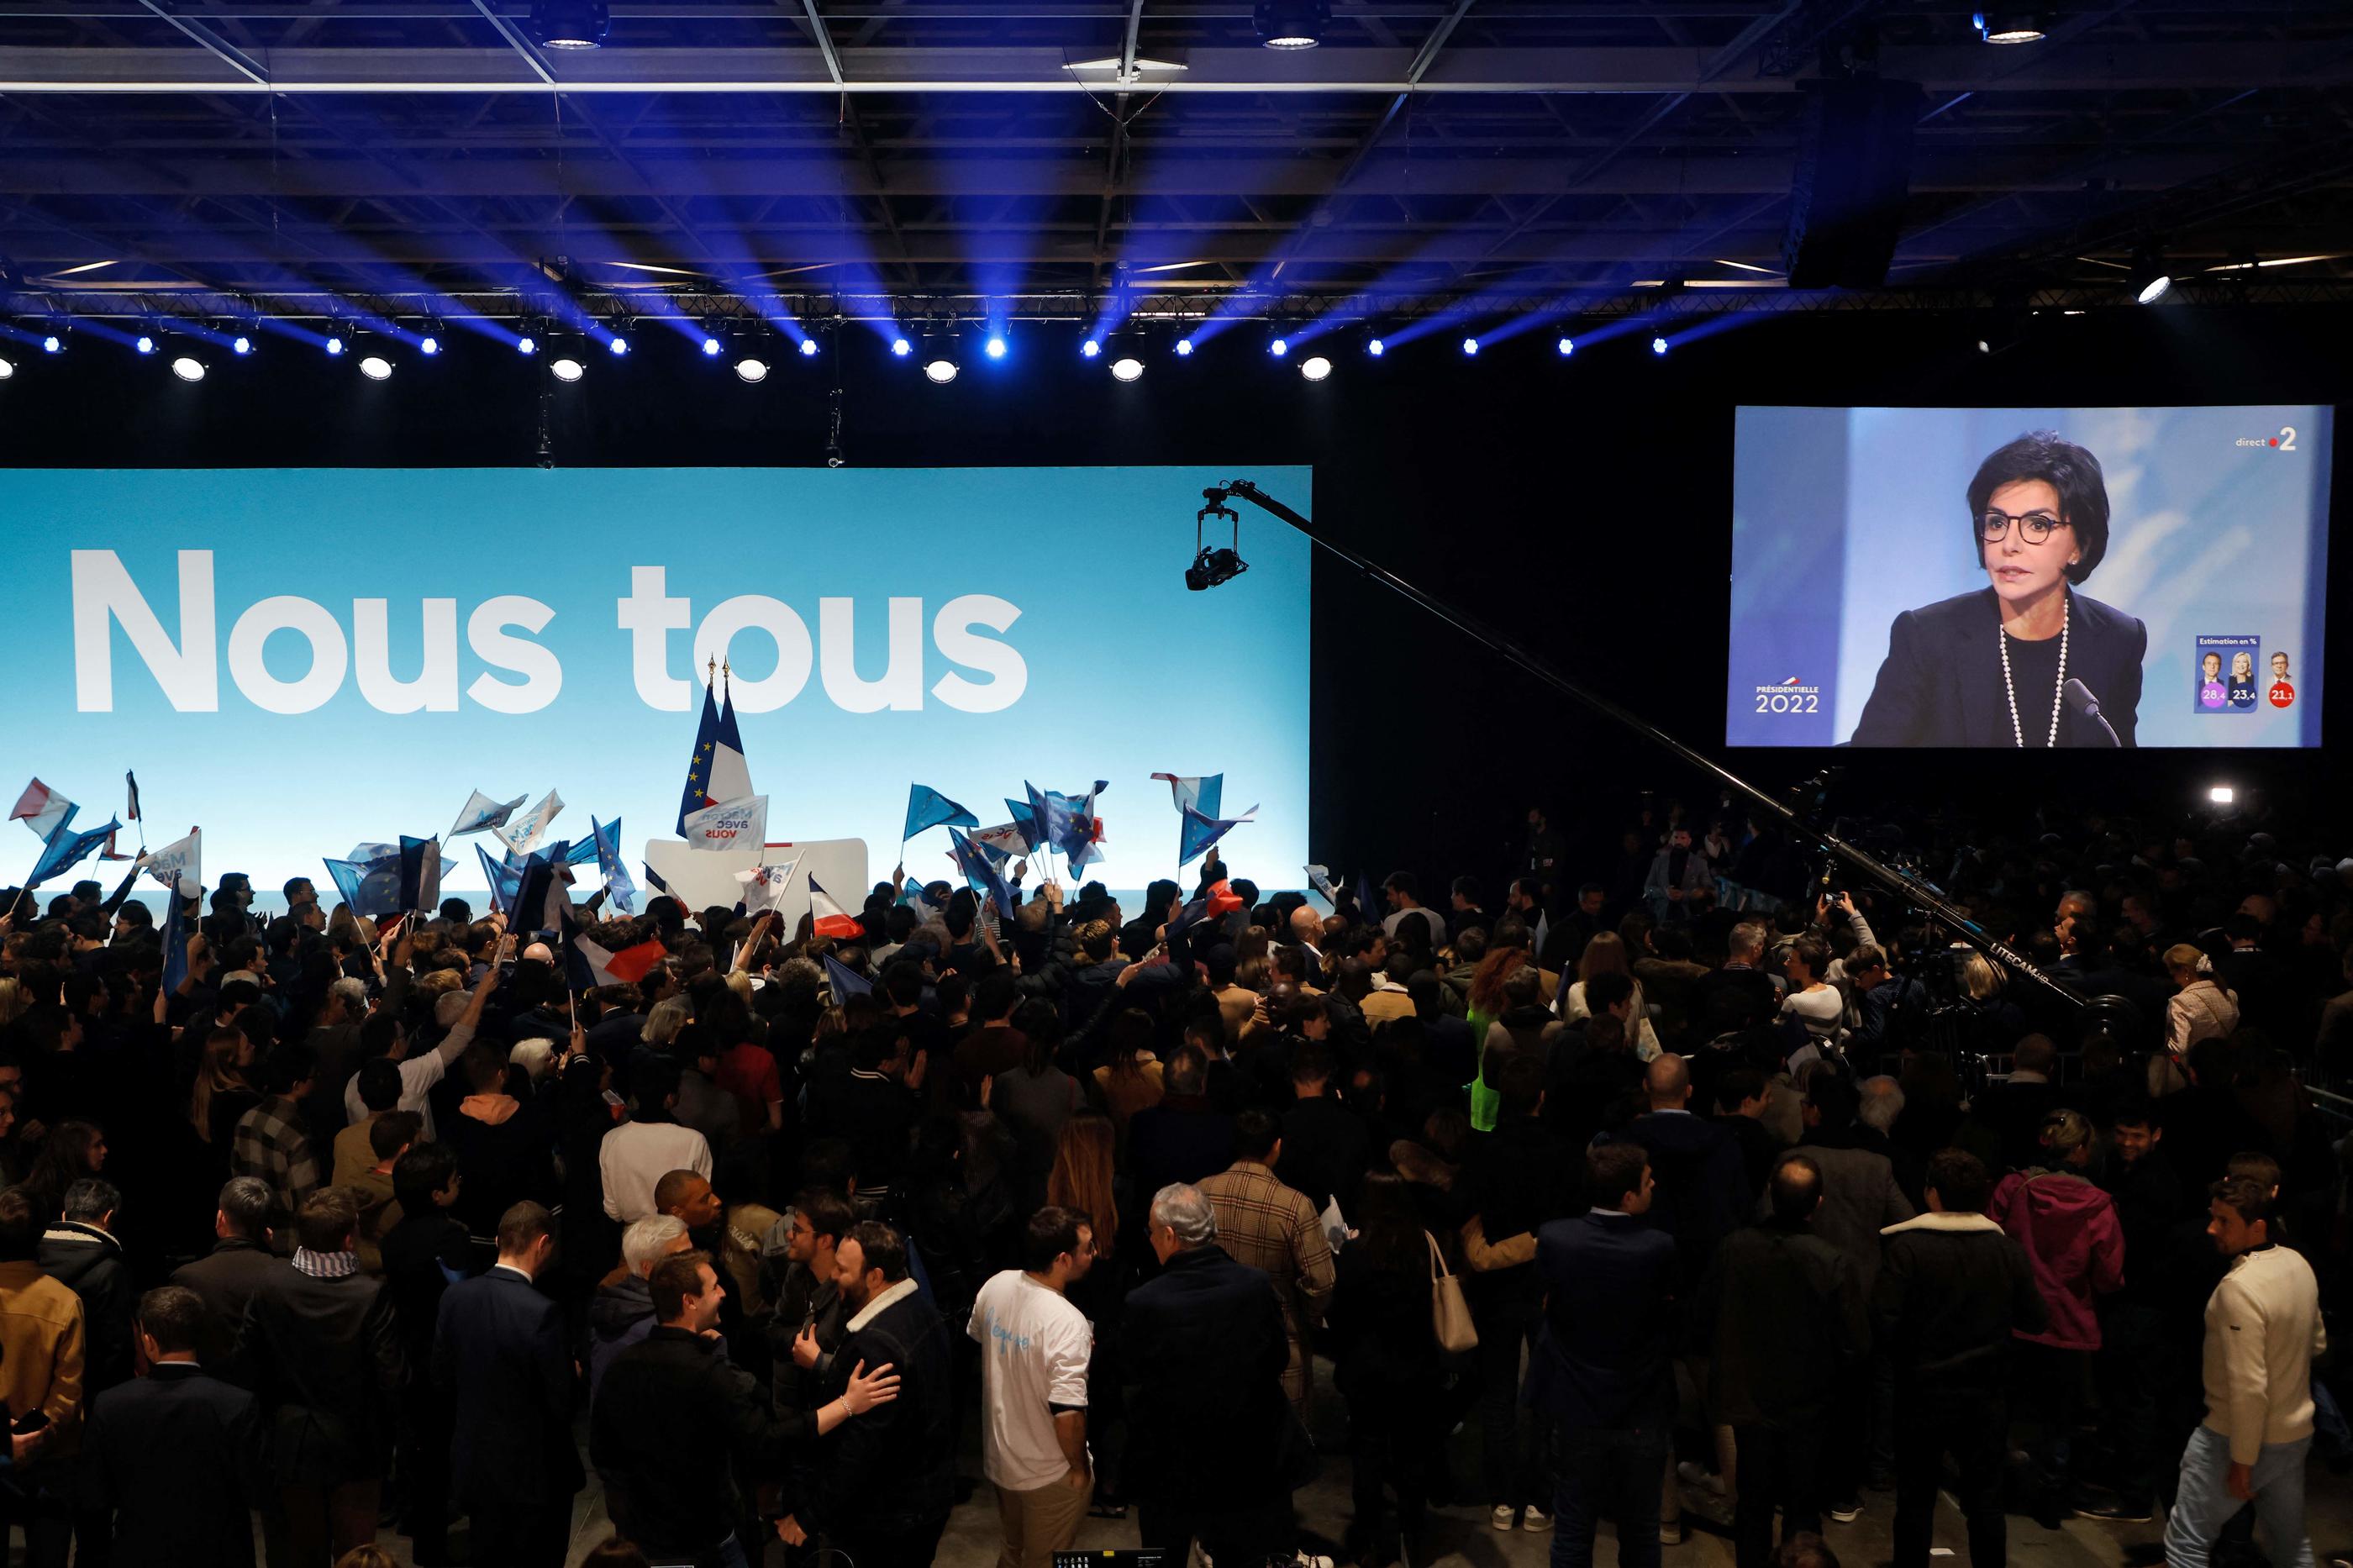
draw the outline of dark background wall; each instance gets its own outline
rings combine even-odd
[[[1325,340],[1339,368],[1319,386],[1268,358],[1254,324],[1217,336],[1187,362],[1155,342],[1144,380],[1124,387],[1076,355],[1076,326],[1026,326],[1005,363],[983,363],[967,336],[963,376],[939,388],[857,326],[839,343],[840,442],[849,462],[870,466],[1218,464],[1244,478],[1261,464],[1314,463],[1315,495],[1286,498],[1377,562],[1496,624],[1648,719],[1776,791],[1837,760],[1831,809],[1868,815],[1951,801],[2086,804],[2161,813],[2186,809],[2211,782],[2230,782],[2299,815],[2337,805],[2348,780],[2342,742],[2318,752],[1957,753],[1725,752],[1721,745],[1734,410],[1738,404],[2116,404],[2337,401],[2353,361],[2353,311],[2152,309],[2032,319],[2017,345],[1986,356],[1975,340],[2019,323],[1902,311],[1759,317],[1653,357],[1643,331],[1557,357],[1550,331],[1528,332],[1466,360],[1446,333],[1368,362],[1353,344]],[[0,387],[0,466],[809,466],[826,461],[835,362],[777,353],[766,384],[747,387],[672,332],[649,326],[626,365],[595,353],[586,382],[557,388],[536,363],[462,331],[438,363],[408,357],[381,386],[304,346],[271,338],[251,363],[221,362],[200,387],[85,334],[55,359],[12,346],[20,374]],[[1325,555],[1315,583],[1314,845],[1335,868],[1503,871],[1532,802],[1567,824],[1611,819],[1644,786],[1683,795],[1704,814],[1715,790],[1644,741],[1593,719]],[[1161,649],[1169,725],[1214,727],[1224,693],[1189,683],[1183,647]],[[1171,591],[1192,551],[1191,499],[1172,496],[1161,509],[1103,525],[1166,530]],[[1088,541],[1028,539],[1011,516],[976,522],[976,547],[1044,550],[1058,572],[1084,558]],[[2331,657],[2324,724],[2334,743],[2353,738],[2344,658]],[[2353,550],[2331,551],[2331,600],[2342,602]],[[1151,626],[1103,626],[1105,643],[1151,644]],[[1241,547],[1276,523],[1244,508]],[[322,548],[332,549],[338,520],[316,518]],[[2336,488],[2331,532],[2349,504]]]

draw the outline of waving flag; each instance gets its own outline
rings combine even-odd
[[[1180,868],[1207,852],[1232,828],[1252,819],[1258,808],[1255,805],[1235,819],[1213,819],[1190,807],[1183,809],[1180,833]]]
[[[1041,791],[1025,782],[1030,818],[1030,839],[1034,849],[1059,848],[1071,831],[1069,803],[1065,798],[1051,791]]]
[[[808,879],[814,934],[841,940],[855,939],[863,936],[863,926],[858,919],[846,911],[813,878]]]
[[[624,912],[634,913],[637,888],[626,869],[620,845],[621,820],[617,818],[608,824],[600,823],[592,814],[591,821],[594,847],[603,883],[617,907]]]
[[[993,864],[1001,865],[1008,859],[1028,855],[1031,847],[1030,841],[1021,824],[1010,823],[998,826],[973,831],[968,837],[971,843],[987,853]]]
[[[328,859],[324,861],[343,900],[357,916],[375,920],[404,912],[401,904],[401,861],[396,849],[393,856],[374,858],[364,862],[358,859]]]
[[[1191,808],[1210,818],[1217,816],[1221,805],[1222,774],[1193,776],[1182,776],[1166,773],[1155,773],[1151,777],[1170,783],[1175,805],[1179,811]]]
[[[1005,802],[1012,817],[1009,826],[1017,842],[1004,846],[1013,854],[1027,855],[1042,842],[1035,814],[1029,804],[1007,798]],[[1006,832],[1005,828],[985,830],[993,839]]]
[[[167,888],[176,884],[179,896],[193,898],[202,889],[200,829],[193,828],[183,839],[142,855],[138,865]]]
[[[174,891],[166,894],[164,937],[164,964],[162,986],[167,995],[174,994],[188,976],[187,936],[186,922],[180,896]]]
[[[965,808],[929,786],[912,784],[902,842],[933,826],[944,825],[963,827],[977,827],[977,817]]]
[[[873,983],[848,967],[828,952],[821,955],[834,1005],[840,1005],[848,996],[868,994],[873,991]]]
[[[1108,787],[1108,781],[1097,780],[1092,789],[1081,799],[1075,801],[1050,794],[1050,798],[1060,803],[1067,817],[1067,826],[1056,840],[1056,846],[1075,866],[1089,858],[1101,858],[1100,854],[1087,855],[1087,847],[1101,838],[1101,827],[1095,815],[1095,802],[1102,790]]]
[[[565,887],[569,868],[557,855],[543,851],[531,854],[517,874],[519,879],[513,909],[509,912],[510,924],[519,934],[560,929],[572,906]]]
[[[1015,896],[1000,872],[997,862],[975,842],[951,827],[952,855],[972,889],[988,900],[1002,915],[1010,916],[1015,910]]]
[[[541,800],[518,817],[493,826],[491,830],[510,850],[519,854],[528,854],[539,845],[548,826],[565,805],[556,791],[552,789]]]
[[[521,871],[491,856],[485,846],[476,845],[477,853],[487,879],[492,909],[511,917],[521,879]]]
[[[572,991],[585,991],[604,985],[638,983],[668,954],[659,941],[649,941],[618,951],[609,950],[588,936],[586,926],[567,909],[563,912],[562,928],[567,983]]]
[[[126,770],[127,807],[123,819],[127,822],[142,821],[139,792],[133,771]]]
[[[400,907],[403,911],[431,910],[438,908],[442,862],[438,837],[421,839],[404,835],[400,839]]]
[[[24,884],[28,890],[45,880],[76,865],[120,829],[120,820],[111,819],[103,826],[75,833],[63,820],[47,839],[43,852]]]
[[[756,851],[765,845],[766,795],[751,795],[720,802],[686,815],[681,830],[692,848],[708,851]]]
[[[797,857],[791,860],[759,866],[736,874],[736,879],[745,885],[744,901],[747,913],[755,917],[764,912],[781,910],[785,893],[798,862]]]
[[[60,827],[70,822],[78,808],[77,805],[51,790],[36,777],[23,793],[10,814],[12,820],[24,820],[34,834],[46,842]]]
[[[503,826],[522,805],[527,796],[502,803],[494,802],[481,792],[474,790],[445,838],[452,838]]]

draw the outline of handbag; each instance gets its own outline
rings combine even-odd
[[[1461,1355],[1475,1349],[1480,1340],[1465,1300],[1460,1279],[1448,1269],[1436,1239],[1424,1231],[1430,1258],[1433,1331],[1440,1348],[1448,1354]]]

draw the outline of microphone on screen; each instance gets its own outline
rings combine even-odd
[[[2081,679],[2070,678],[2063,688],[2066,704],[2071,710],[2095,722],[2105,734],[2111,746],[2121,748],[2121,742],[2116,732],[2103,714],[2097,699]]]

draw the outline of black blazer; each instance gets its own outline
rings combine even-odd
[[[87,1507],[111,1511],[114,1557],[120,1563],[170,1563],[187,1568],[252,1568],[254,1558],[250,1510],[261,1502],[260,1426],[254,1395],[206,1374],[195,1364],[164,1363],[150,1376],[123,1383],[98,1396],[84,1437],[80,1480]]]
[[[1150,1503],[1239,1510],[1271,1502],[1289,1490],[1282,1468],[1282,1439],[1290,1417],[1281,1378],[1289,1358],[1289,1342],[1279,1300],[1266,1273],[1236,1261],[1213,1242],[1174,1254],[1156,1276],[1130,1293],[1124,1311],[1121,1361],[1139,1385],[1131,1397],[1128,1447],[1123,1471],[1130,1495]]]
[[[406,1371],[391,1300],[381,1281],[360,1274],[332,1279],[305,1277],[286,1261],[276,1261],[251,1298],[233,1350],[231,1374],[255,1390],[264,1408],[269,1468],[280,1486],[321,1487],[380,1479],[389,1470],[397,1401]]]
[[[572,1359],[566,1348],[563,1315],[557,1304],[516,1273],[497,1268],[449,1287],[440,1299],[432,1352],[432,1375],[456,1415],[449,1470],[458,1500],[470,1504],[484,1492],[543,1500],[573,1495],[585,1482],[572,1432],[575,1394]]]
[[[1998,597],[1990,586],[1899,614],[1891,627],[1889,650],[1860,721],[1847,743],[1862,746],[2003,747],[2016,744],[2002,679]],[[2134,747],[2147,634],[2143,622],[2101,602],[2071,591],[2067,676],[2084,681],[2124,747]],[[2061,718],[2059,745],[2105,749],[2109,741],[2097,723],[2069,710]]]

